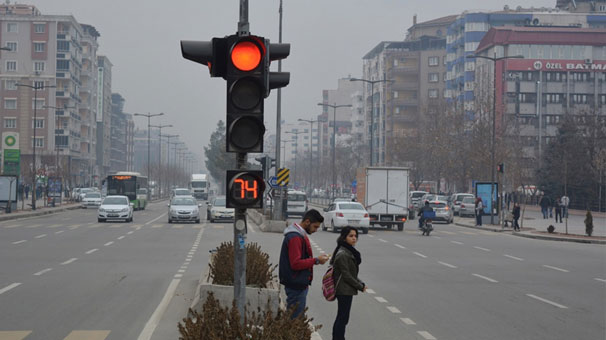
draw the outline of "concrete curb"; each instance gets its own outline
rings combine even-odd
[[[0,216],[0,221],[4,221],[20,219],[28,218],[63,212],[68,210],[72,210],[81,209],[81,205],[77,203],[77,205],[61,208],[50,210],[45,210],[28,213],[15,213],[15,215],[11,214],[8,214]]]
[[[513,233],[514,236],[536,239],[555,241],[572,242],[590,244],[597,244],[606,245],[606,240],[589,239],[587,238],[582,239],[566,237],[558,237],[554,236],[538,235],[527,233]]]
[[[498,228],[489,228],[483,227],[473,226],[458,222],[453,223],[457,226],[480,230],[497,232],[501,232],[512,231],[510,230]]]

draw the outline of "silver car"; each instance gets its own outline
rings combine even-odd
[[[447,201],[443,200],[443,201],[429,201],[430,206],[434,211],[436,215],[433,221],[443,221],[448,224],[452,223],[454,219],[454,215],[452,210],[448,205]]]
[[[133,222],[133,204],[129,202],[128,196],[114,195],[114,196],[106,196],[98,210],[98,222],[104,222],[108,220],[123,220],[126,222]]]
[[[471,216],[471,217],[475,216],[475,199],[472,195],[471,197],[466,197],[461,201],[459,209],[459,215],[460,217]]]
[[[452,195],[450,200],[452,209],[453,209],[454,215],[458,215],[459,213],[461,202],[462,202],[464,198],[469,197],[474,198],[474,194],[464,193],[457,193]]]
[[[84,198],[82,199],[81,206],[84,208],[90,208],[88,207],[98,208],[101,204],[103,199],[102,198],[101,193],[92,191],[85,194]]]
[[[189,221],[197,223],[200,223],[200,214],[199,210],[200,206],[194,198],[190,197],[181,196],[177,196],[172,199],[168,205],[169,210],[168,215],[168,223],[171,223],[181,221]]]

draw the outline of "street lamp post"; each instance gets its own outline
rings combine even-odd
[[[337,105],[336,103],[332,104],[318,103],[319,106],[329,107],[333,108],[333,128],[332,163],[332,188],[331,193],[333,201],[334,200],[336,181],[335,163],[336,155],[336,109],[342,107],[352,107],[352,105],[348,104]]]
[[[297,168],[298,148],[298,143],[299,145],[298,139],[298,135],[304,133],[304,132],[296,130],[297,131],[288,131],[284,132],[287,134],[291,134],[295,135],[295,144],[295,162],[294,177],[293,175],[294,180],[293,181],[296,188],[296,179],[298,176]]]
[[[37,107],[37,91],[48,88],[57,88],[53,85],[46,86],[43,80],[41,85],[34,81],[34,85],[24,84],[16,84],[16,86],[23,87],[28,87],[34,90],[34,110],[33,133],[33,144],[32,142],[33,155],[32,168],[33,166],[32,185],[32,210],[36,210],[36,171],[36,141]]]
[[[370,158],[370,166],[373,166],[373,148],[374,140],[373,142],[374,136],[374,84],[377,83],[393,82],[393,80],[387,79],[374,80],[370,80],[358,78],[350,78],[350,81],[359,81],[369,83],[371,86],[371,112],[370,117],[371,115],[370,138],[370,152],[369,150]]]
[[[170,175],[170,149],[171,141],[170,143],[171,138],[179,137],[179,135],[177,134],[172,134],[174,135],[167,134],[169,135],[161,135],[162,137],[166,137],[167,139],[167,177],[166,175],[167,181],[167,192],[170,192],[170,187],[171,183],[170,178],[171,180],[169,173]]]
[[[148,157],[147,155],[148,171],[147,175],[148,177],[148,181],[151,181],[151,177],[150,158],[150,138],[151,140],[150,132],[151,124],[150,126],[150,121],[151,117],[159,116],[164,115],[164,113],[152,114],[148,113],[146,114],[134,113],[134,116],[140,116],[147,117],[148,121]],[[148,191],[148,201],[151,197],[151,193],[152,192]]]
[[[310,123],[310,133],[309,154],[309,177],[308,188],[310,197],[311,197],[313,193],[312,174],[313,151],[313,126],[314,120],[298,119],[298,121],[302,122],[306,122]],[[319,124],[319,119],[318,122]]]
[[[169,124],[165,124],[167,125],[150,125],[150,127],[154,127],[159,129],[159,143],[158,141],[159,149],[159,155],[158,160],[159,158],[158,170],[159,174],[158,179],[159,197],[162,197],[162,171],[161,167],[162,163],[162,147],[161,143],[162,133],[162,128],[167,127],[173,127],[173,125]]]
[[[494,225],[494,204],[498,204],[498,199],[494,202],[495,191],[494,193],[495,174],[496,168],[495,162],[496,138],[495,140],[496,132],[496,85],[497,79],[496,62],[502,60],[506,59],[523,58],[523,56],[510,56],[496,57],[496,50],[493,57],[484,56],[478,55],[467,55],[466,58],[479,58],[489,60],[493,62],[493,89],[492,122],[491,145],[491,180],[490,215],[491,213],[490,223]],[[497,185],[498,188],[498,182]]]
[[[59,177],[60,177],[62,186],[64,185],[62,176],[63,175],[59,176],[59,160],[58,162],[59,156],[59,149],[56,143],[55,144],[56,155],[55,164],[55,174]],[[54,109],[55,111],[55,117],[56,115],[56,111],[58,110],[73,109],[77,109],[77,107],[75,106],[66,106],[62,107],[48,106],[43,106],[43,108],[47,108]],[[55,125],[56,123],[55,129],[57,126],[57,122],[56,124],[57,119],[55,119]],[[61,192],[60,194],[60,203],[61,201]]]

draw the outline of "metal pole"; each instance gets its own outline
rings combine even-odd
[[[36,191],[37,187],[36,182],[36,144],[36,132],[37,110],[37,92],[38,88],[35,82],[33,88],[35,93],[34,108],[34,112],[33,135],[33,176],[32,181],[33,185],[32,190],[32,210],[36,210]]]
[[[370,165],[372,168],[373,164],[373,146],[374,140],[373,142],[374,136],[374,82],[370,81],[371,87],[371,114],[370,135]]]
[[[309,189],[308,188],[309,192],[310,197],[311,197],[313,193],[312,178],[312,167],[313,155],[312,157],[313,149],[313,132],[312,134],[313,128],[313,120],[311,120],[310,123],[310,131],[309,152],[309,158],[310,160],[308,165],[309,169],[309,183],[308,181]]]
[[[275,176],[278,177],[278,172],[282,165],[281,158],[281,92],[281,88],[278,88],[277,92],[276,131],[276,159]],[[275,200],[275,206],[273,220],[280,220],[284,219],[282,212],[282,205],[285,198],[284,191],[285,193],[284,187],[279,187],[280,195],[280,199]],[[283,9],[283,2],[284,1],[280,0],[279,13],[279,43],[282,43],[282,31]],[[278,72],[281,72],[282,68],[282,62],[280,59],[278,62]]]
[[[494,186],[495,180],[495,146],[496,124],[496,87],[497,81],[496,79],[497,75],[496,52],[495,50],[493,64],[494,68],[493,91],[493,101],[492,124],[491,149],[491,206],[490,204],[491,210],[491,224],[494,224],[494,206],[496,202],[494,202],[495,190]]]
[[[240,20],[238,23],[238,35],[241,36],[245,36],[249,35],[248,9],[248,0],[240,0]]]
[[[336,102],[333,107],[333,136],[332,169],[332,191],[331,189],[332,196],[333,201],[335,197],[336,181],[335,167],[336,151],[336,111],[337,107]]]
[[[537,105],[538,127],[538,159],[539,169],[541,168],[542,164],[542,117],[541,108],[542,104],[541,85],[541,80],[537,81]]]
[[[234,229],[234,296],[240,317],[241,322],[244,323],[244,316],[246,297],[246,246],[245,248],[247,234],[246,219],[246,209],[239,209],[235,209]],[[247,157],[247,153],[237,153],[237,169],[242,170],[246,170]]]
[[[160,126],[159,129],[159,134],[158,136],[159,140],[158,144],[159,148],[159,166],[158,164],[159,169],[158,186],[158,190],[159,198],[163,197],[162,196],[162,171],[161,166],[162,164],[161,159],[162,161],[161,154],[162,148],[161,141],[162,133],[161,135],[162,126]]]
[[[148,114],[147,119],[148,117],[148,153],[147,157],[148,169],[148,182],[150,182],[152,180],[150,164],[150,128],[151,130],[150,123],[151,115]],[[151,193],[152,192],[148,191],[148,201],[151,197]]]

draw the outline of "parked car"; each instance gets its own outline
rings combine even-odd
[[[443,221],[448,224],[452,223],[454,219],[454,215],[452,210],[449,206],[446,200],[437,200],[433,201],[430,201],[430,206],[434,211],[436,215],[433,221]]]
[[[415,218],[416,211],[423,205],[419,203],[421,202],[422,197],[428,193],[424,191],[411,191],[409,195],[410,195],[409,217],[411,220]]]
[[[212,224],[214,222],[217,220],[229,220],[233,221],[235,216],[235,210],[232,208],[226,208],[226,196],[217,196],[212,200],[212,204],[210,204],[210,208],[208,214],[208,218]]]
[[[101,193],[93,191],[85,194],[84,199],[83,197],[81,206],[84,208],[94,207],[95,208],[99,207],[101,205],[102,201]]]
[[[350,198],[343,197],[340,197],[333,199],[333,203],[342,202],[350,202],[353,200]]]
[[[191,221],[196,223],[200,223],[200,217],[199,208],[202,204],[198,204],[195,198],[191,198],[187,197],[177,196],[170,201],[167,205],[169,209],[168,214],[168,223],[172,223],[176,221]]]
[[[328,208],[325,208],[324,221],[322,225],[322,230],[326,231],[329,227],[332,232],[339,232],[340,229],[344,227],[349,226],[361,229],[363,234],[367,234],[370,224],[369,214],[362,204],[355,202],[336,202],[331,204],[330,204]]]
[[[469,197],[473,198],[476,197],[472,194],[466,193],[456,193],[451,196],[450,203],[453,210],[453,212],[455,216],[459,214],[460,205],[464,198]]]
[[[79,201],[79,197],[80,189],[82,188],[74,188],[72,191],[71,195],[71,199],[74,201]]]
[[[471,216],[471,217],[475,216],[475,199],[472,195],[472,197],[466,197],[461,201],[459,209],[459,215],[460,217]]]
[[[104,222],[108,220],[123,220],[126,222],[133,222],[133,204],[129,202],[128,196],[114,195],[105,197],[98,210],[98,222]]]
[[[287,215],[298,215],[303,216],[307,210],[307,196],[305,192],[299,191],[288,191],[287,202]]]
[[[86,194],[90,192],[94,192],[96,190],[93,188],[81,188],[79,192],[78,202],[79,201],[81,202],[84,198]]]
[[[193,197],[191,192],[189,189],[185,188],[176,188],[171,191],[171,199],[175,197],[180,196]]]

